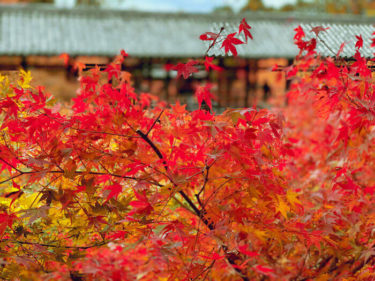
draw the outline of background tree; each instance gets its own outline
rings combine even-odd
[[[249,0],[247,4],[242,8],[242,11],[255,11],[264,10],[266,11],[277,10],[285,12],[297,11],[304,12],[323,12],[331,14],[345,14],[349,13],[354,14],[367,14],[371,15],[375,9],[374,1],[362,0],[340,0],[336,1],[332,0],[313,0],[315,1],[298,0],[293,4],[288,4],[284,5],[278,9],[273,9],[264,5],[261,0]]]
[[[234,12],[231,6],[227,5],[229,6],[222,6],[214,8],[215,9],[211,12],[216,13],[224,13],[233,14]]]
[[[248,0],[248,2],[242,9],[242,11],[261,11],[266,10],[266,8],[263,3],[262,0]]]

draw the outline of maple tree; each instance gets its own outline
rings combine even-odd
[[[322,59],[315,49],[322,27],[314,28],[315,37],[309,40],[300,26],[296,31],[295,42],[301,50],[294,65],[285,69],[287,77],[296,79],[289,94],[289,107],[271,110],[251,108],[228,109],[221,115],[212,114],[210,84],[199,87],[195,93],[200,106],[206,103],[210,110],[187,111],[184,104],[168,105],[151,95],[134,93],[129,74],[122,71],[120,66],[127,55],[124,51],[103,71],[96,67],[80,78],[81,88],[71,107],[61,107],[42,87],[32,88],[30,72],[21,71],[18,85],[12,85],[6,77],[0,76],[0,100],[1,132],[0,144],[1,194],[0,208],[1,278],[8,280],[371,280],[374,276],[374,207],[375,179],[373,175],[374,159],[374,85],[367,61],[359,52],[365,47],[361,35],[357,37],[355,62],[350,65],[332,57]],[[204,33],[200,39],[211,42],[209,48],[220,42],[225,49],[236,55],[234,33],[222,37],[221,30],[218,34]],[[168,67],[187,79],[198,65],[216,69],[209,56],[204,59]],[[239,29],[247,38],[249,27],[244,19]]]

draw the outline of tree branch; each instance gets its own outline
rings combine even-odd
[[[0,160],[5,163],[5,164],[9,166],[13,169],[20,173],[21,173],[21,171],[13,165],[9,163],[9,162],[4,159],[0,157]]]
[[[164,109],[163,109],[158,116],[154,121],[152,125],[146,134],[147,137],[155,125],[160,119],[160,118],[164,111]]]
[[[75,249],[87,249],[95,247],[99,247],[104,245],[108,243],[106,243],[102,242],[97,244],[85,246],[64,246],[51,244],[39,243],[34,242],[22,241],[6,239],[2,239],[0,242],[4,242],[15,243],[22,245],[32,245],[48,247],[56,248]]]
[[[182,190],[180,190],[179,193],[193,210],[195,213],[202,221],[211,231],[215,229],[214,223],[209,221],[205,216],[205,210],[199,210],[186,193]],[[227,261],[231,264],[234,269],[241,277],[243,281],[249,281],[242,270],[235,266],[237,265],[236,261],[242,259],[238,255],[228,252],[228,247],[225,245],[220,245],[224,251]],[[168,173],[168,167],[166,162],[160,150],[156,146],[149,138],[149,137],[139,130],[136,130],[137,134],[139,134],[144,141],[147,142],[163,163],[166,170]],[[178,185],[171,180],[172,184],[176,187]]]
[[[216,44],[217,40],[220,36],[222,32],[223,32],[225,28],[223,27],[222,26],[217,36],[213,41],[206,51],[205,54],[206,57],[208,54],[208,53],[212,47]]]
[[[147,178],[146,179],[133,177],[129,176],[124,176],[122,175],[105,172],[101,172],[83,171],[75,171],[72,173],[77,174],[100,175],[111,175],[109,176],[125,179],[129,179],[137,181],[148,181]],[[20,171],[20,173],[7,179],[0,182],[0,185],[14,179],[23,175],[27,175],[46,172],[44,173],[49,174],[63,174],[66,172],[63,170],[55,170],[49,171],[42,170],[38,171],[30,171],[24,172],[26,171]],[[161,187],[164,186],[157,182],[151,181],[149,181],[152,185],[153,184]]]
[[[100,134],[116,136],[128,138],[137,138],[139,137],[135,136],[121,134],[110,132],[100,131],[96,131],[84,129],[78,128],[71,126],[70,129],[83,132],[94,134]],[[46,116],[52,120],[53,120],[63,126],[67,126],[68,125],[64,123],[59,121],[55,118],[52,117],[45,113],[41,113],[39,110],[39,113]]]

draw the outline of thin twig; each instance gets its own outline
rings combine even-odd
[[[137,181],[147,181],[149,180],[145,179],[128,176],[125,176],[117,174],[104,172],[81,171],[75,171],[71,173],[78,174],[101,175],[111,175],[109,176],[125,179],[129,179]],[[30,171],[26,172],[20,171],[22,172],[17,175],[13,176],[7,179],[0,182],[0,185],[23,175],[27,175],[39,173],[54,174],[63,174],[66,172],[64,171],[57,170],[47,171],[43,170],[41,171]],[[153,181],[149,181],[152,185],[153,184],[161,187],[164,186],[159,183]]]
[[[193,210],[195,213],[208,228],[208,229],[213,230],[215,229],[215,224],[207,219],[205,215],[204,211],[199,210],[186,193],[182,190],[180,190],[179,193]],[[236,261],[241,258],[228,252],[228,247],[225,245],[221,245],[221,246],[225,253],[226,259],[233,267],[236,272],[240,275],[243,281],[249,281],[242,270],[236,267]],[[166,170],[168,173],[168,167],[164,158],[161,152],[151,140],[142,131],[138,130],[136,132],[140,135],[145,142],[147,142],[163,163]],[[177,188],[177,184],[171,180],[172,184]]]
[[[0,242],[4,242],[15,243],[22,245],[31,245],[48,247],[57,248],[76,249],[87,249],[95,247],[99,247],[104,245],[108,243],[106,243],[102,242],[97,244],[85,246],[67,246],[57,245],[42,243],[30,242],[26,241],[22,241],[6,239],[2,239]]]
[[[207,163],[205,167],[206,173],[204,178],[204,182],[200,190],[197,194],[195,194],[196,197],[198,202],[203,210],[204,210],[204,206],[200,199],[200,194],[204,191],[209,179],[208,180],[209,172],[210,168],[215,164],[216,160],[216,158],[211,165],[207,165]]]
[[[13,165],[9,163],[9,162],[4,159],[0,157],[0,160],[5,163],[5,164],[9,166],[13,169],[20,173],[21,173],[21,171]]]
[[[50,185],[55,181],[61,177],[63,175],[60,175],[54,178],[49,182],[48,183],[48,184],[44,186],[42,185],[43,188],[39,191],[37,195],[32,202],[29,208],[30,210],[38,198],[41,193]]]
[[[103,134],[107,135],[118,136],[128,138],[139,138],[138,136],[134,136],[121,134],[110,132],[100,131],[96,131],[84,129],[78,128],[72,126],[68,128],[70,129],[83,132],[95,134]],[[42,114],[53,120],[63,126],[67,126],[68,124],[61,122],[45,113],[40,113]]]
[[[211,48],[215,45],[217,40],[220,36],[222,32],[223,32],[225,28],[223,27],[222,26],[218,34],[217,35],[217,36],[213,41],[206,51],[205,54],[205,56],[207,56],[209,51],[210,51]]]
[[[155,125],[160,119],[160,118],[164,111],[164,109],[163,109],[158,116],[154,121],[152,125],[146,134],[147,137]]]
[[[336,54],[333,49],[318,35],[320,34],[317,34],[317,37],[324,45],[333,55],[334,56],[336,56],[337,52]]]

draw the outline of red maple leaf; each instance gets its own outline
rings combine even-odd
[[[201,34],[199,38],[201,39],[199,40],[207,41],[211,41],[217,39],[219,35],[218,33],[208,32],[204,32],[206,33]]]
[[[261,265],[257,265],[253,267],[257,270],[255,271],[257,271],[265,275],[271,275],[269,274],[275,270],[272,269]]]
[[[186,79],[193,73],[195,73],[199,71],[194,65],[199,64],[199,62],[194,60],[192,60],[185,64],[183,63],[178,63],[178,64],[170,68],[170,69],[178,71],[177,72],[177,78],[179,78],[181,76],[183,76],[185,80]]]
[[[226,256],[222,256],[215,252],[216,253],[214,253],[209,256],[200,256],[203,258],[211,260],[220,260],[224,258]]]
[[[141,193],[134,191],[134,193],[136,197],[138,200],[132,201],[128,204],[131,205],[133,208],[134,209],[127,214],[130,216],[132,216],[134,214],[140,214],[147,215],[151,213],[153,209],[153,208],[148,199],[146,195],[146,191],[144,191]]]
[[[204,86],[198,86],[195,92],[195,95],[197,99],[199,106],[200,110],[201,109],[203,101],[205,102],[212,112],[212,104],[211,99],[215,97],[213,95],[210,91],[210,90],[212,87],[212,85],[211,84],[207,84]]]
[[[297,32],[296,33],[294,37],[295,42],[296,41],[299,41],[306,36],[305,35],[305,34],[301,26],[299,26],[293,30]]]
[[[372,186],[366,186],[363,190],[365,194],[369,194],[374,195],[375,191],[375,187],[374,185]]]
[[[73,66],[74,71],[75,70],[78,70],[80,74],[86,67],[86,65],[84,63],[80,62],[75,62]]]
[[[244,254],[248,256],[253,257],[259,256],[259,253],[253,251],[249,251],[248,248],[248,246],[244,245],[238,247],[240,253]]]
[[[357,43],[356,41],[355,48],[359,49],[363,47],[363,39],[361,35],[357,36],[356,34]]]
[[[344,48],[346,44],[346,42],[343,42],[340,46],[340,47],[336,55],[336,57],[339,57],[341,53],[342,53]]]
[[[115,183],[115,184],[105,187],[104,190],[110,190],[110,192],[107,197],[106,202],[112,198],[114,197],[117,198],[118,196],[122,191],[122,187],[119,183]]]
[[[173,70],[174,67],[176,67],[172,64],[168,63],[164,65],[164,70],[167,71]]]
[[[315,26],[317,27],[313,27],[310,32],[314,32],[316,36],[319,36],[319,33],[323,31],[325,31],[329,29],[329,27],[325,28],[321,26]]]
[[[111,80],[113,76],[117,78],[118,79],[121,68],[122,67],[118,64],[116,64],[112,63],[107,66],[107,68],[103,71],[108,73],[108,80]]]
[[[224,46],[225,52],[226,55],[230,50],[233,55],[233,56],[237,56],[237,51],[235,45],[244,44],[244,42],[239,39],[234,37],[237,33],[232,33],[228,35],[227,36],[224,40],[221,47],[222,49]]]
[[[243,18],[239,26],[239,29],[238,33],[241,34],[239,33],[243,32],[243,34],[244,32],[246,43],[248,38],[253,39],[253,38],[249,30],[251,29],[251,26],[249,26],[245,19],[246,18]]]
[[[206,56],[205,58],[205,62],[204,63],[206,71],[209,71],[210,68],[214,70],[219,71],[223,70],[222,68],[212,63],[212,62],[214,59],[215,58]]]
[[[122,54],[120,55],[124,57],[124,58],[129,56],[129,54],[125,52],[126,51],[122,49],[120,52]]]
[[[59,58],[63,59],[65,67],[67,67],[69,64],[69,55],[67,53],[63,53],[61,54],[60,54]]]
[[[0,237],[2,236],[7,227],[8,227],[12,228],[13,222],[13,221],[17,219],[16,215],[12,214],[8,214],[8,213],[3,212],[1,213],[0,214]]]
[[[279,71],[280,69],[279,70],[279,65],[278,64],[274,64],[272,68],[271,67],[271,71]]]
[[[118,239],[122,239],[126,238],[126,237],[129,233],[128,231],[120,230],[118,231],[116,231],[111,233],[107,233],[106,236],[107,239],[115,240]]]
[[[186,104],[183,105],[182,106],[178,100],[177,101],[175,105],[171,105],[171,107],[174,113],[178,115],[180,115],[186,112],[186,108],[185,110]]]

